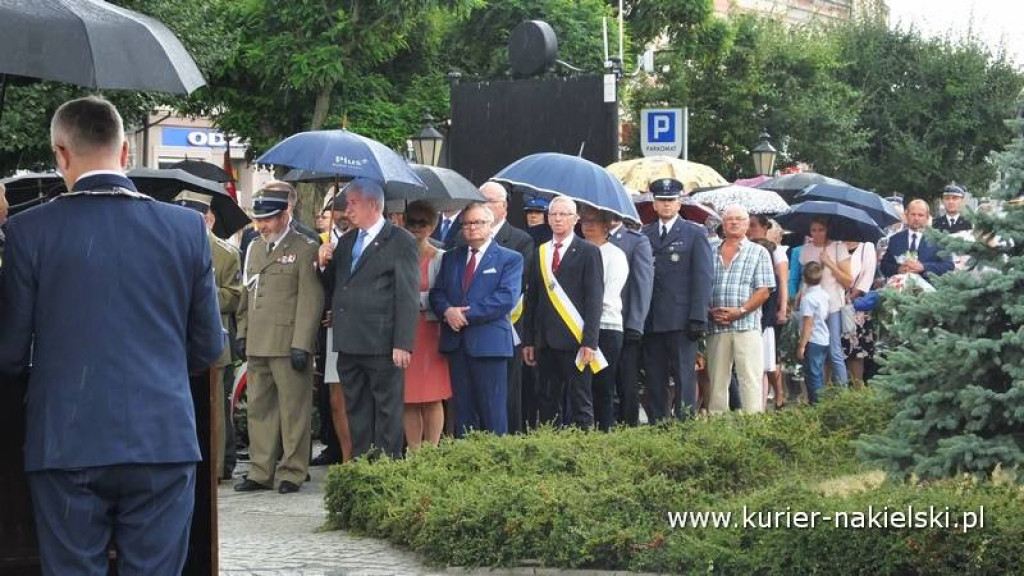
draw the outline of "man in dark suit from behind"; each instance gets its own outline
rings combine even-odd
[[[574,235],[573,231],[578,218],[575,202],[568,197],[558,197],[550,202],[548,215],[553,234],[552,240],[539,246],[531,268],[526,301],[526,320],[523,341],[523,360],[529,365],[539,367],[539,410],[541,422],[561,424],[566,412],[571,413],[572,424],[587,430],[594,425],[592,385],[593,370],[592,363],[597,357],[604,282],[601,254],[597,247]],[[559,308],[576,310],[580,319],[579,339],[555,305],[559,287],[566,296],[559,300]]]
[[[880,264],[881,269],[886,278],[899,274],[914,273],[922,275],[928,280],[954,270],[954,263],[949,255],[940,255],[940,248],[925,238],[924,234],[930,215],[928,203],[921,199],[915,199],[908,204],[906,211],[906,226],[902,231],[890,237],[888,245]]]
[[[529,270],[535,248],[533,240],[529,234],[513,226],[507,221],[508,193],[504,186],[496,182],[487,182],[479,188],[480,192],[487,200],[487,205],[494,217],[492,228],[493,241],[500,246],[516,251],[523,257],[524,270]],[[522,320],[523,302],[521,298],[512,312],[513,324],[516,334],[514,352],[508,363],[507,388],[508,397],[507,408],[509,433],[524,432],[523,393],[523,366],[521,348],[523,324]],[[526,274],[522,274],[521,295],[526,293]]]
[[[346,188],[347,214],[352,226],[335,247],[328,243],[320,247],[320,263],[333,290],[334,349],[339,352],[338,369],[345,397],[354,458],[366,453],[373,446],[394,458],[401,458],[403,443],[404,371],[408,367],[413,349],[420,301],[418,251],[415,239],[409,232],[390,223],[383,217],[384,193],[380,183],[365,179],[356,179]]]
[[[640,232],[627,228],[619,218],[613,217],[609,241],[626,253],[630,273],[622,292],[624,340],[617,368],[618,422],[633,426],[637,426],[639,415],[639,397],[638,382],[643,330],[650,306],[654,279],[653,255],[649,239]]]
[[[109,102],[92,96],[62,104],[51,122],[51,139],[57,165],[70,192],[45,205],[20,213],[9,221],[5,270],[0,288],[0,373],[29,373],[25,458],[44,575],[106,574],[111,539],[118,549],[119,575],[180,575],[186,558],[195,493],[196,467],[200,454],[188,373],[206,372],[225,346],[205,224],[197,212],[158,202],[137,192],[124,172],[128,156],[121,117]]]
[[[651,423],[671,417],[674,409],[676,418],[683,418],[687,410],[695,414],[697,397],[696,366],[697,342],[706,329],[714,277],[712,253],[704,228],[679,217],[680,197],[684,190],[682,182],[666,177],[652,182],[648,188],[654,197],[654,207],[659,219],[642,229],[651,244],[654,261],[654,274],[652,298],[645,326],[644,349],[648,418]],[[672,407],[668,403],[668,381],[670,376],[675,383],[676,391]]]

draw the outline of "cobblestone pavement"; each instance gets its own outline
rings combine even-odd
[[[219,503],[220,575],[225,576],[369,576],[420,575],[437,571],[427,568],[416,554],[393,547],[387,541],[357,537],[342,531],[323,531],[326,515],[323,500],[323,483],[326,467],[311,468],[312,481],[302,485],[300,493],[281,495],[274,491],[243,493],[233,492],[232,483],[221,483],[218,494]],[[248,463],[240,463],[235,475],[245,472]]]

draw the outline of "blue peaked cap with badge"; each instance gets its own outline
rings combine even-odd
[[[539,196],[528,196],[524,198],[524,211],[536,211],[547,212],[549,204],[549,200]]]
[[[682,182],[673,178],[660,178],[649,183],[648,190],[655,199],[679,199],[685,188]]]
[[[965,190],[960,186],[955,184],[951,184],[944,187],[942,191],[942,196],[950,196],[965,197]]]

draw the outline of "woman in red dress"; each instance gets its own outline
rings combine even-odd
[[[440,324],[430,309],[427,296],[440,268],[443,251],[430,243],[430,236],[437,222],[437,213],[427,201],[418,200],[409,204],[405,213],[405,227],[417,240],[420,252],[420,316],[418,320],[415,346],[410,365],[405,372],[404,431],[410,451],[417,449],[422,443],[427,442],[435,445],[439,443],[444,424],[442,401],[451,397],[450,373],[447,358],[439,352]]]

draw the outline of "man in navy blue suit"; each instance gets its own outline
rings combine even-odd
[[[681,218],[679,214],[684,187],[680,181],[669,178],[653,181],[649,186],[658,220],[644,227],[643,231],[651,244],[654,261],[654,276],[651,302],[646,320],[643,343],[646,373],[647,415],[650,423],[671,417],[682,418],[688,413],[695,413],[697,398],[696,367],[697,342],[706,329],[714,275],[712,253],[704,228]],[[668,405],[668,382],[670,377],[675,382],[676,390],[672,404]]]
[[[185,563],[194,498],[196,465],[200,457],[188,373],[206,370],[221,353],[224,343],[206,228],[200,215],[191,210],[158,202],[137,192],[123,173],[128,154],[121,117],[110,103],[94,96],[68,102],[57,110],[50,128],[57,165],[70,191],[52,202],[21,213],[9,221],[5,269],[0,285],[0,372],[14,374],[29,371],[25,464],[32,496],[43,575],[106,574],[111,536],[118,550],[119,575],[178,575]]]
[[[924,200],[916,199],[909,204],[906,210],[906,228],[891,237],[880,265],[883,273],[886,277],[908,273],[916,273],[928,278],[939,276],[954,269],[954,263],[949,255],[939,255],[939,248],[924,237],[924,230],[928,223],[930,208]]]
[[[444,254],[437,280],[430,294],[431,306],[437,316],[443,319],[440,348],[449,358],[456,418],[456,433],[460,436],[472,429],[490,431],[502,436],[508,432],[507,401],[508,363],[514,351],[513,330],[509,315],[519,299],[522,286],[523,258],[518,252],[502,247],[492,239],[493,212],[484,204],[472,204],[462,212],[462,230],[467,244]]]

